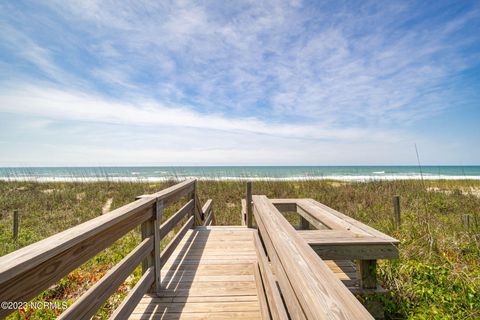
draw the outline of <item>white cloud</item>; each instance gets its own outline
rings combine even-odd
[[[390,141],[397,139],[395,132],[383,131],[372,132],[366,129],[356,128],[335,128],[324,126],[320,122],[315,125],[293,124],[278,124],[262,121],[254,117],[244,118],[233,118],[218,114],[209,114],[199,113],[185,107],[173,106],[168,106],[140,97],[135,102],[117,101],[100,96],[81,92],[62,90],[42,85],[37,86],[27,85],[14,86],[4,84],[0,90],[0,112],[39,116],[46,118],[61,120],[102,122],[146,126],[168,126],[182,128],[202,128],[211,130],[254,133],[289,138],[327,140],[332,139],[352,141],[366,139],[371,140]]]
[[[465,28],[470,28],[479,16],[478,8],[443,20],[418,18],[426,12],[417,11],[417,5],[405,2],[365,2],[347,5],[303,3],[299,1],[249,1],[226,6],[218,2],[171,1],[81,1],[69,2],[52,0],[28,10],[0,4],[0,45],[20,66],[0,62],[0,68],[10,70],[7,77],[0,76],[0,112],[39,118],[39,129],[44,118],[67,122],[73,125],[84,122],[127,125],[142,131],[151,128],[169,128],[179,135],[178,145],[200,136],[210,146],[201,157],[209,158],[254,159],[266,161],[280,157],[289,161],[295,159],[288,150],[295,150],[302,159],[320,159],[324,162],[349,156],[353,161],[366,150],[384,150],[387,158],[391,153],[390,144],[411,142],[414,138],[409,132],[416,123],[451,108],[455,108],[472,97],[452,85],[462,71],[480,62],[478,52],[462,49],[480,42],[479,34],[469,33],[457,36]],[[147,147],[143,155],[154,154],[151,158],[179,159],[187,156],[174,143],[161,146],[163,156]],[[26,62],[36,67],[35,73],[20,63]],[[263,148],[268,154],[254,155],[257,148]],[[156,137],[139,133],[139,140]],[[91,148],[101,155],[103,148]],[[254,139],[254,148],[245,148]],[[111,155],[120,152],[106,148]],[[229,136],[229,144],[221,139]]]

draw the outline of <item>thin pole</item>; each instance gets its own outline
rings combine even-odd
[[[19,222],[19,217],[18,210],[14,210],[13,215],[13,239],[16,240],[17,240],[18,236]]]
[[[394,213],[394,217],[396,229],[399,229],[401,224],[401,220],[400,201],[400,196],[396,195],[393,197]]]

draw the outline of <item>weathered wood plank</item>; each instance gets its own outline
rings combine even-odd
[[[251,256],[253,257],[233,259],[228,258],[224,259],[188,259],[188,258],[181,261],[176,262],[172,263],[167,262],[164,267],[167,268],[171,268],[173,265],[177,268],[185,268],[190,265],[193,268],[199,264],[208,265],[214,265],[237,264],[248,264],[256,262],[256,256]]]
[[[399,251],[396,243],[393,243],[389,240],[384,239],[372,236],[359,235],[351,232],[340,230],[309,230],[307,231],[299,230],[298,233],[313,249],[323,259],[348,259],[352,260],[357,259],[395,259],[399,257]]]
[[[254,268],[255,270],[255,279],[257,290],[259,306],[260,306],[260,312],[262,315],[262,319],[270,319],[270,313],[268,305],[266,298],[265,287],[264,289],[263,280],[260,271],[258,263],[256,263]]]
[[[286,312],[288,312],[290,318],[297,319],[307,319],[288,279],[285,271],[278,256],[277,252],[267,229],[262,215],[257,211],[257,202],[254,205],[254,212],[259,232],[265,245],[266,251],[270,260],[270,266],[274,273],[276,282],[277,281],[280,288],[283,299],[286,305]],[[263,210],[260,207],[259,210]]]
[[[337,245],[311,245],[312,249],[323,259],[329,260],[342,259],[348,259],[352,260],[359,259],[371,260],[380,259],[397,259],[399,256],[398,248],[394,245],[376,244],[356,244],[348,245],[341,244]]]
[[[158,320],[162,319],[163,320],[221,320],[230,319],[249,320],[260,319],[260,315],[259,311],[252,311],[248,312],[216,312],[194,313],[180,313],[152,314],[151,317],[146,317],[141,314],[135,314],[129,319],[136,320]]]
[[[202,282],[193,282],[187,281],[183,282],[171,282],[168,286],[164,286],[162,290],[166,291],[171,290],[180,290],[184,289],[191,290],[195,290],[206,289],[204,290],[215,289],[229,290],[238,289],[240,290],[245,289],[252,289],[252,288],[256,290],[256,286],[255,281],[224,281]]]
[[[189,201],[181,208],[162,224],[159,229],[160,229],[160,234],[159,232],[160,239],[163,239],[178,223],[181,219],[185,217],[188,213],[192,213],[192,211],[194,208],[194,200],[192,199]]]
[[[141,232],[142,240],[154,236],[154,219],[153,217],[148,220],[142,223],[141,226]],[[150,267],[154,265],[154,252],[152,249],[152,252],[146,256],[146,257],[142,262],[142,274],[146,272]]]
[[[149,199],[141,199],[121,207],[110,212],[76,226],[13,252],[4,256],[0,257],[0,286],[5,281],[18,275],[67,250],[75,245],[112,227],[119,223],[126,221],[142,212],[149,210],[154,201]]]
[[[301,206],[297,206],[297,213],[300,215],[301,219],[305,220],[315,228],[315,229],[320,230],[329,230],[332,229],[317,218],[319,217],[312,216],[308,211],[304,210]],[[332,226],[332,224],[329,225]]]
[[[200,226],[195,228],[198,231],[210,230],[215,231],[236,231],[234,232],[243,231],[247,233],[252,231],[250,229],[245,227],[246,226],[216,226],[204,227]]]
[[[261,319],[260,304],[254,271],[254,265],[257,261],[253,243],[253,230],[249,228],[250,237],[246,237],[241,241],[236,241],[235,248],[228,249],[229,242],[223,242],[224,248],[217,248],[209,246],[210,241],[217,232],[221,233],[225,231],[221,228],[210,229],[197,227],[191,231],[187,231],[183,241],[175,249],[162,270],[162,286],[161,297],[146,295],[138,305],[137,310],[131,315],[147,318],[175,317],[180,320],[188,315],[207,317],[230,318],[236,314],[257,319]],[[233,235],[237,232],[244,233],[244,231],[235,229]],[[245,314],[253,310],[251,315]],[[218,244],[222,242],[212,241]],[[220,255],[222,249],[224,254]]]
[[[246,282],[251,281],[249,282],[255,281],[254,275],[223,275],[223,273],[219,275],[218,273],[215,275],[200,275],[195,273],[187,275],[183,274],[179,274],[175,273],[176,274],[171,274],[163,278],[163,283],[165,284],[184,282],[230,282],[228,281],[235,282]]]
[[[186,303],[173,303],[151,304],[139,304],[132,314],[144,314],[146,315],[154,313],[194,313],[217,312],[236,312],[259,311],[259,305],[258,301],[235,301],[233,302],[204,302],[198,303],[194,302]]]
[[[206,265],[198,265],[196,269],[195,266],[184,265],[180,265],[173,270],[169,270],[165,267],[162,271],[162,275],[169,276],[167,275],[173,272],[179,275],[216,275],[220,274],[225,275],[252,275],[253,277],[254,272],[252,264],[228,264]]]
[[[204,225],[207,226],[211,224],[213,216],[213,214],[211,211],[207,216],[205,220],[205,221]]]
[[[220,285],[216,282],[203,285],[199,284],[188,287],[179,288],[163,289],[161,292],[161,296],[166,297],[189,296],[224,296],[228,295],[232,296],[249,295],[257,295],[257,289],[254,282],[242,283],[243,282],[233,283],[229,283],[232,285],[226,285],[227,283]]]
[[[88,222],[19,250],[0,258],[0,267],[3,271],[0,275],[0,296],[3,301],[28,301],[70,272],[107,247],[136,226],[152,217],[153,211],[148,200],[137,200],[135,206],[127,206],[119,211],[115,210],[100,217],[112,215],[101,222],[111,227],[105,229],[101,227],[95,228],[99,221],[95,219],[95,224]],[[14,310],[0,310],[0,317],[4,317]],[[47,249],[49,258],[45,260],[43,246]],[[32,260],[31,266],[27,268],[24,262]],[[139,203],[148,203],[149,207],[139,206]],[[22,272],[18,273],[15,269],[17,265]],[[18,261],[15,261],[14,257],[18,257]],[[52,251],[56,254],[51,256]],[[140,212],[138,208],[143,208]],[[37,263],[43,260],[41,264]]]
[[[339,224],[344,228],[348,230],[357,234],[363,234],[370,235],[382,239],[390,241],[392,243],[399,243],[399,241],[371,227],[360,222],[327,206],[312,199],[299,199],[297,204],[304,207],[310,214],[319,214],[323,216],[327,215],[338,219],[334,223]]]
[[[288,315],[286,311],[272,271],[268,262],[266,254],[260,239],[256,231],[254,235],[255,247],[257,252],[258,266],[260,270],[261,275],[263,284],[265,289],[265,294],[268,301],[269,310],[271,315],[272,319],[288,319]]]
[[[143,241],[152,236],[157,239],[153,243],[156,254],[145,254],[145,261],[142,265],[145,272],[149,269],[151,265],[155,265],[157,270],[156,283],[160,284],[159,223],[164,206],[188,194],[195,194],[195,180],[188,180],[166,189],[152,195],[138,197],[136,201],[70,229],[43,240],[0,258],[0,296],[3,301],[24,301],[28,300],[108,246],[141,223]],[[86,318],[85,314],[90,314],[100,301],[114,285],[124,277],[126,270],[132,266],[132,259],[138,258],[139,253],[135,250],[128,257],[128,261],[122,260],[122,264],[111,270],[116,276],[113,281],[109,272],[108,277],[103,279],[83,296],[65,313],[64,317]],[[89,308],[78,308],[79,304],[92,300],[91,292],[95,292],[95,302],[89,304]],[[0,317],[8,315],[12,310],[0,310]],[[182,214],[167,222],[171,223]],[[167,232],[168,223],[162,231]],[[159,205],[155,211],[155,202]],[[187,211],[188,204],[183,209]]]
[[[340,230],[297,230],[298,234],[310,245],[317,245],[340,244],[346,244],[346,245],[358,243],[367,244],[391,244],[390,241],[368,235],[356,234],[352,232]]]
[[[202,208],[202,212],[206,215],[209,214],[212,209],[213,205],[213,201],[212,199],[208,199],[205,203]]]
[[[140,304],[163,303],[169,303],[174,302],[178,303],[201,302],[224,302],[247,301],[259,301],[257,296],[253,295],[239,296],[200,296],[178,297],[159,297],[151,295],[145,294],[139,303]]]
[[[174,237],[161,254],[159,263],[160,267],[163,267],[177,247],[180,242],[184,237],[187,232],[193,225],[194,221],[194,217],[192,216],[191,216],[184,225]]]
[[[155,208],[154,233],[154,261],[153,259],[155,272],[154,288],[157,293],[161,290],[161,272],[160,251],[161,251],[160,247],[160,243],[162,239],[160,232],[160,222],[164,212],[164,204],[163,200],[157,200]]]
[[[267,232],[271,239],[272,244],[277,252],[279,260],[285,270],[289,281],[307,317],[311,319],[337,318],[342,319],[372,319],[371,315],[337,278],[327,266],[298,234],[290,224],[285,220],[281,214],[265,196],[253,196],[254,206],[258,211],[258,215],[263,221],[264,226],[268,228]]]
[[[137,198],[148,199],[153,202],[163,200],[165,208],[171,203],[193,192],[195,188],[195,179],[189,179],[168,188],[162,190],[156,193],[146,195],[142,195]]]
[[[153,250],[153,237],[145,239],[113,268],[108,271],[104,277],[96,283],[67,309],[60,315],[59,319],[89,319],[95,314],[97,310],[116,290],[141,262],[147,254]]]
[[[119,306],[118,306],[109,319],[114,320],[122,320],[127,319],[132,312],[140,301],[142,300],[143,296],[149,289],[152,285],[154,281],[154,268],[153,266],[147,269],[139,280],[131,290]]]

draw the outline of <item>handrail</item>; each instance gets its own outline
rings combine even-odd
[[[202,208],[202,213],[204,216],[204,226],[207,226],[213,223],[214,225],[215,223],[215,218],[213,210],[213,204],[212,206],[213,201],[212,199],[208,199]]]
[[[0,258],[0,301],[27,301],[34,297],[110,245],[137,226],[142,224],[142,242],[85,293],[61,315],[61,319],[89,319],[103,303],[129,275],[141,261],[145,259],[144,275],[112,316],[122,318],[132,309],[132,303],[138,302],[141,297],[159,278],[159,271],[188,229],[194,225],[196,190],[196,180],[190,179],[153,194],[140,196],[135,201],[110,212],[6,255]],[[160,212],[171,203],[187,195],[191,195],[189,202],[178,211],[160,227],[159,222],[161,216]],[[191,216],[161,255],[159,248],[160,240],[182,220],[189,212]],[[0,318],[4,317],[15,310],[0,309]],[[143,226],[157,224],[156,230],[149,230]],[[158,261],[155,269],[153,260]]]
[[[263,241],[270,262],[271,268],[277,280],[287,308],[291,318],[301,319],[374,319],[348,289],[335,276],[325,263],[315,253],[281,214],[266,196],[253,196],[253,211],[259,234]]]

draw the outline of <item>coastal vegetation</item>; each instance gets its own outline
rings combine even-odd
[[[386,317],[392,319],[479,319],[480,313],[480,181],[470,180],[458,181],[448,180],[430,181],[412,180],[390,181],[351,182],[320,180],[298,181],[260,181],[253,184],[254,194],[263,194],[273,198],[312,198],[371,226],[400,240],[400,259],[396,261],[381,261],[378,268],[380,282],[387,292],[384,296],[372,298],[383,300]],[[0,256],[69,228],[134,200],[136,196],[155,192],[173,184],[173,180],[160,183],[134,182],[64,182],[60,183],[20,182],[4,182],[0,183]],[[104,275],[106,271],[125,256],[140,240],[139,229],[131,232],[37,297],[37,301],[64,302],[71,303]],[[220,225],[240,224],[240,200],[245,194],[245,181],[198,181],[200,200],[213,199],[216,223]],[[137,268],[132,277],[128,279],[100,310],[95,318],[105,319],[140,277],[141,269]],[[62,309],[37,309],[25,308],[11,315],[10,319],[54,319]],[[392,198],[395,194],[401,196],[401,228],[396,228],[393,222],[393,207]],[[17,240],[12,239],[12,215],[15,210],[19,211],[20,225]],[[166,213],[165,219],[178,208],[172,206]]]

